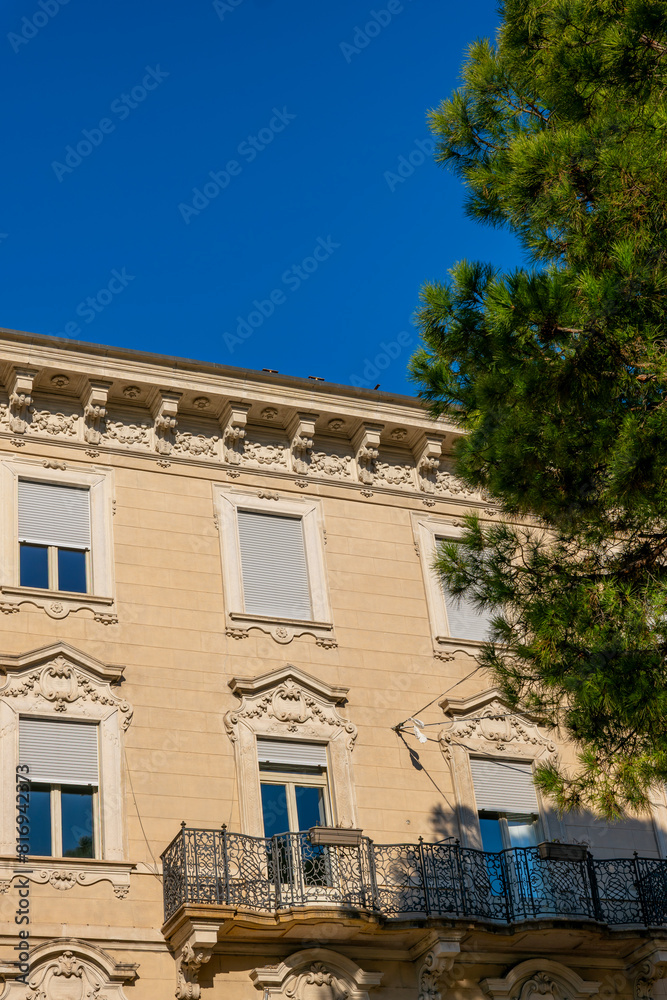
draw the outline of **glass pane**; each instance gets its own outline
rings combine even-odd
[[[536,846],[538,841],[537,834],[537,824],[534,818],[530,816],[514,816],[508,815],[507,819],[510,841],[512,847],[532,847]]]
[[[90,858],[94,857],[93,818],[93,789],[69,788],[62,787],[61,795],[63,857],[73,857]]]
[[[86,552],[81,550],[58,549],[58,589],[62,591],[69,591],[81,593],[86,593]]]
[[[49,585],[48,570],[48,546],[34,545],[21,542],[20,547],[20,585],[23,586],[48,589]]]
[[[326,821],[324,806],[324,789],[316,786],[295,786],[299,830],[304,831],[316,825],[325,825]]]
[[[482,839],[483,851],[488,852],[495,853],[503,850],[505,846],[502,841],[502,834],[500,822],[499,818],[491,818],[479,816],[479,820]]]
[[[50,788],[46,787],[33,786],[30,790],[29,795],[28,815],[29,823],[29,854],[39,856],[52,856],[51,833],[51,819]]]
[[[277,784],[262,783],[261,787],[264,828],[264,837],[271,837],[277,834],[287,832],[289,828],[289,823],[287,807],[287,794],[285,785]]]

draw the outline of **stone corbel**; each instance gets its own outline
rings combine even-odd
[[[176,956],[176,966],[177,982],[175,994],[177,1000],[201,1000],[201,986],[199,982],[199,977],[202,967],[210,961],[215,946],[217,942],[217,930],[216,926],[194,925],[188,938],[179,949]]]
[[[178,422],[178,404],[181,398],[181,393],[158,390],[152,409],[152,414],[154,418],[155,448],[160,455],[170,455],[174,442],[175,432]]]
[[[85,425],[84,434],[86,442],[93,444],[99,444],[102,437],[104,421],[107,413],[106,409],[109,390],[112,382],[91,380],[82,398],[83,409]]]
[[[223,460],[230,464],[240,465],[244,451],[244,444],[246,433],[247,415],[251,405],[238,402],[228,402],[225,406],[220,421],[222,430],[223,448]]]
[[[422,492],[430,493],[435,492],[435,478],[439,468],[444,440],[443,436],[433,435],[425,433],[419,439],[413,452],[418,473],[419,487]]]
[[[29,421],[29,414],[33,413],[32,396],[34,380],[38,373],[36,369],[23,369],[14,368],[8,384],[9,402],[9,419],[10,429],[13,433],[22,434],[26,432]]]
[[[357,462],[359,481],[367,485],[373,484],[375,477],[380,444],[380,436],[384,426],[383,424],[362,423],[360,427],[353,436],[352,442]]]
[[[313,448],[313,439],[315,431],[315,425],[319,415],[314,413],[306,412],[297,412],[290,421],[287,428],[290,442],[290,450],[292,458],[293,470],[300,475],[306,475],[308,471]]]
[[[454,967],[456,959],[460,952],[460,945],[458,941],[450,940],[438,940],[420,960],[418,983],[418,1000],[442,1000],[441,989],[441,984],[447,980]]]
[[[635,965],[629,970],[629,974],[633,981],[633,992],[635,1000],[653,1000],[653,985],[659,980],[667,977],[667,950],[657,950]]]

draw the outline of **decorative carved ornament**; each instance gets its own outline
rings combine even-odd
[[[112,693],[108,680],[100,679],[100,673],[117,680],[122,674],[122,670],[109,671],[91,657],[87,657],[71,648],[59,644],[27,655],[39,665],[17,670],[17,663],[29,657],[0,657],[0,664],[8,673],[0,690],[0,699],[22,699],[22,711],[36,710],[45,703],[52,705],[56,712],[66,714],[72,705],[77,704],[77,714],[99,719],[113,711],[118,711],[122,729],[127,729],[132,719],[132,710],[128,702]],[[52,655],[48,654],[55,648],[65,651]]]
[[[203,966],[209,962],[212,954],[211,948],[196,947],[190,942],[186,942],[181,949],[176,960],[177,984],[175,994],[177,1000],[200,1000],[201,994],[201,986],[198,981],[199,975]]]
[[[493,1000],[583,1000],[598,993],[601,985],[599,981],[585,981],[575,972],[559,962],[543,958],[524,961],[515,966],[505,977],[482,980],[480,984],[485,993]]]
[[[659,980],[667,977],[667,950],[655,950],[633,966],[629,972],[633,981],[633,992],[635,1000],[653,1000],[653,985]]]
[[[438,704],[451,719],[440,732],[439,738],[442,751],[447,759],[451,759],[453,747],[463,744],[467,748],[485,755],[523,757],[530,760],[556,757],[557,745],[526,718],[510,711],[503,703],[500,692],[495,688],[466,699],[445,699]]]
[[[337,705],[345,700],[346,689],[336,688],[322,684],[292,665],[288,665],[280,670],[253,680],[234,678],[228,683],[233,691],[243,699],[239,708],[225,715],[225,728],[232,742],[238,741],[238,727],[245,720],[253,720],[252,727],[256,733],[280,735],[297,734],[302,738],[316,737],[325,742],[343,732],[348,750],[352,750],[357,734],[357,728],[338,713]]]
[[[15,964],[0,966],[0,974],[5,980],[4,1000],[83,1000],[90,997],[99,1000],[128,1000],[123,986],[136,980],[138,965],[116,962],[112,957],[100,949],[74,939],[60,939],[30,950],[30,969],[27,975],[27,982],[19,978],[23,974]]]
[[[325,948],[311,948],[293,954],[278,965],[255,968],[249,975],[257,990],[262,990],[265,998],[286,998],[290,1000],[368,1000],[369,991],[380,986],[384,974],[366,972],[345,956]]]
[[[243,832],[259,836],[263,835],[261,820],[261,802],[256,741],[258,736],[315,742],[326,745],[329,764],[329,775],[336,807],[335,822],[344,827],[356,827],[356,806],[352,781],[350,756],[357,736],[357,728],[339,713],[339,707],[345,700],[347,689],[328,685],[289,664],[278,670],[255,678],[233,678],[228,685],[241,701],[239,707],[227,713],[224,719],[226,731],[233,744],[239,778]]]
[[[480,504],[485,499],[462,484],[450,468],[441,468],[441,456],[445,433],[418,432],[408,424],[384,431],[384,424],[365,421],[362,416],[347,418],[312,413],[295,407],[258,404],[259,422],[266,429],[248,427],[249,402],[233,401],[216,394],[195,396],[185,407],[198,413],[196,425],[183,427],[182,392],[151,386],[126,385],[114,403],[112,382],[92,376],[88,381],[63,373],[48,377],[49,388],[59,389],[83,383],[78,399],[58,397],[40,392],[40,369],[20,367],[12,370],[6,384],[7,393],[0,405],[0,433],[15,435],[12,442],[20,448],[25,437],[40,436],[50,441],[127,450],[190,461],[203,461],[242,467],[249,470],[356,483],[385,490],[428,494]],[[318,439],[313,431],[318,415],[328,434]],[[457,430],[448,427],[447,439],[453,437]],[[386,453],[380,437],[392,450]]]
[[[418,1000],[442,1000],[442,986],[451,986],[453,982],[462,977],[460,967],[455,967],[455,962],[460,952],[460,943],[456,940],[438,940],[420,960],[418,975]]]

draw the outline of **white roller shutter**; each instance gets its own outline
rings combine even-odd
[[[98,724],[93,724],[54,720],[47,720],[21,717],[19,727],[20,763],[29,766],[28,778],[33,782],[73,785],[99,785],[98,749]]]
[[[326,767],[327,761],[326,749],[324,745],[313,744],[297,741],[283,741],[258,738],[257,744],[259,764],[266,763],[278,765],[313,767]]]
[[[90,523],[90,491],[86,489],[25,480],[18,480],[19,541],[77,549],[90,549],[91,532]]]
[[[238,520],[245,610],[247,613],[310,621],[312,614],[302,522],[299,518],[238,510]]]
[[[478,641],[490,641],[489,613],[478,610],[472,601],[464,597],[454,597],[449,591],[441,577],[441,583],[444,595],[450,636],[456,638]],[[439,538],[437,542],[439,546],[441,542],[451,540]]]
[[[510,814],[538,814],[539,810],[535,788],[532,778],[532,765],[527,763],[503,762],[471,758],[470,763],[473,779],[475,795],[478,810],[485,810]]]

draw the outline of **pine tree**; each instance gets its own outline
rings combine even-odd
[[[447,282],[425,285],[419,317],[424,345],[411,360],[411,375],[434,414],[452,413],[466,431],[456,453],[456,470],[465,482],[492,497],[501,514],[495,522],[468,514],[461,544],[445,544],[437,563],[450,589],[493,611],[493,641],[481,656],[510,703],[559,728],[578,748],[577,768],[541,768],[537,783],[565,810],[591,805],[609,818],[646,807],[652,783],[667,781],[667,58],[667,3],[655,0],[505,0],[496,44],[480,41],[469,47],[461,88],[429,115],[439,163],[451,166],[467,185],[467,213],[476,220],[514,233],[524,252],[525,266],[509,272],[485,263],[463,261],[454,267]]]

